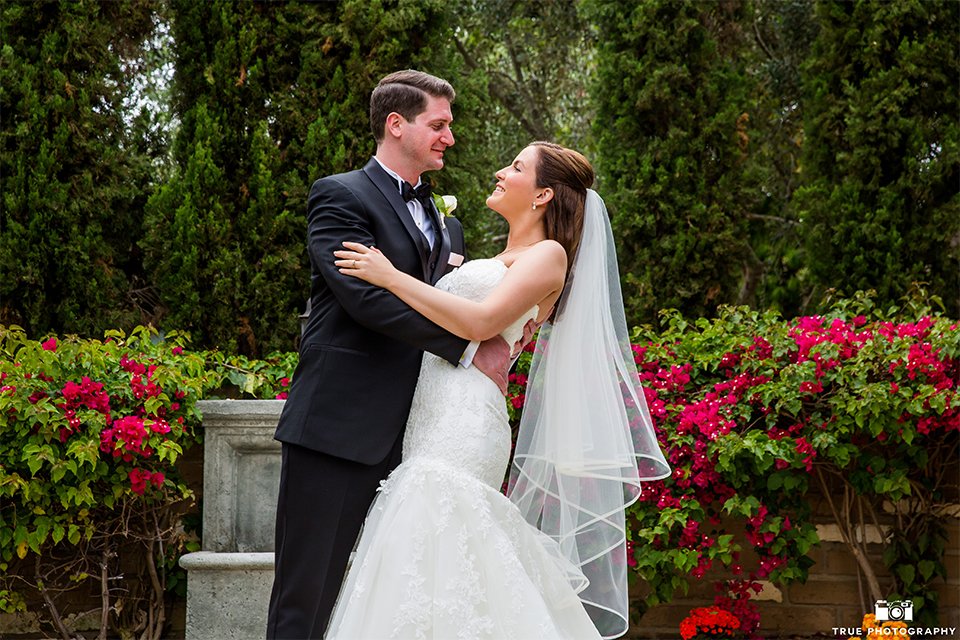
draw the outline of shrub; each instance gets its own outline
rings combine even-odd
[[[120,2],[5,2],[0,9],[0,170],[3,177],[0,248],[0,324],[18,324],[35,333],[51,331],[100,335],[107,328],[135,326],[150,311],[140,255],[134,240],[143,234],[142,213],[155,177],[152,158],[165,152],[162,137],[154,138],[149,131],[155,125],[147,109],[137,110],[136,89],[155,33],[154,15],[161,3],[154,0],[124,0]]]
[[[877,289],[878,299],[889,305],[908,291],[913,280],[927,280],[931,292],[942,296],[951,316],[960,310],[956,275],[960,266],[957,219],[960,208],[960,124],[955,116],[960,108],[960,61],[956,44],[960,17],[950,3],[913,0],[892,3],[873,0],[855,3],[818,1],[816,8],[822,29],[804,73],[804,136],[802,166],[803,188],[796,192],[795,203],[813,282],[822,287],[833,287],[847,294],[858,289]]]
[[[128,336],[118,331],[107,332],[105,341],[53,337],[43,342],[27,339],[20,327],[0,327],[0,492],[2,496],[0,607],[5,611],[25,610],[24,594],[37,593],[46,603],[59,636],[66,633],[55,602],[57,594],[96,580],[102,603],[101,628],[158,638],[166,621],[166,590],[184,593],[185,584],[175,562],[188,544],[180,519],[195,498],[175,469],[183,451],[198,442],[199,415],[193,404],[219,377],[206,377],[202,357],[183,352],[182,338],[171,333],[165,342],[156,341],[156,333],[140,327]],[[142,580],[115,581],[123,566],[125,574],[138,574]]]
[[[956,478],[945,470],[957,468],[960,419],[956,394],[960,337],[957,321],[934,314],[918,290],[901,307],[877,308],[868,293],[849,300],[837,300],[825,315],[783,321],[775,312],[760,314],[744,308],[723,307],[718,318],[688,323],[675,311],[662,312],[663,333],[639,326],[632,335],[638,368],[661,445],[674,471],[670,479],[645,485],[641,498],[628,511],[630,566],[651,588],[638,607],[640,615],[655,604],[668,601],[713,568],[732,579],[716,581],[716,605],[736,615],[746,635],[759,628],[759,616],[749,594],[760,589],[759,580],[804,581],[813,562],[806,554],[820,541],[811,517],[811,490],[822,493],[851,553],[867,578],[867,606],[880,599],[912,598],[918,623],[936,627],[937,595],[931,584],[944,575],[944,506],[958,500]],[[881,560],[893,579],[883,584],[857,532],[892,514]],[[511,379],[509,407],[513,419],[520,417],[529,357],[525,353]],[[742,561],[735,531],[742,528],[758,559],[754,566]]]
[[[805,581],[812,560],[805,554],[820,541],[811,518],[811,488],[819,490],[868,584],[870,602],[894,596],[913,600],[919,623],[936,627],[937,595],[930,583],[946,574],[943,559],[945,536],[943,506],[957,500],[957,481],[943,470],[956,468],[959,421],[956,392],[960,336],[957,321],[934,315],[918,293],[901,308],[877,309],[870,296],[861,294],[855,299],[837,301],[827,314],[784,322],[774,313],[759,314],[743,308],[725,308],[716,320],[688,323],[674,312],[664,312],[666,330],[658,335],[639,327],[634,334],[636,358],[658,435],[674,471],[670,479],[650,485],[629,512],[636,574],[650,582],[651,591],[640,609],[667,600],[717,563],[734,576],[734,582],[717,584],[735,595],[717,597],[742,618],[744,594],[758,580]],[[884,586],[857,532],[880,522],[884,505],[895,516],[883,541],[883,562],[894,578]],[[755,567],[741,567],[740,549],[726,523],[739,519],[759,561]]]

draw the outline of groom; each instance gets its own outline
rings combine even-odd
[[[378,247],[399,269],[432,284],[464,260],[463,227],[453,218],[440,218],[429,194],[419,187],[422,172],[442,169],[444,150],[454,144],[451,106],[456,94],[447,81],[416,71],[401,71],[383,77],[370,98],[370,119],[377,146],[376,156],[362,169],[317,180],[308,199],[308,244],[311,263],[311,313],[301,341],[299,361],[275,437],[282,442],[282,462],[275,539],[275,579],[269,607],[267,638],[322,638],[333,609],[353,546],[379,483],[400,462],[404,427],[417,381],[423,351],[429,351],[457,366],[477,366],[506,390],[505,366],[511,350],[502,339],[471,344],[426,320],[387,291],[338,272],[332,254],[348,240]]]

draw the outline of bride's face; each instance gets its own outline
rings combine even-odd
[[[536,188],[536,166],[539,152],[533,147],[525,147],[510,165],[496,172],[495,176],[498,182],[493,192],[486,200],[487,206],[509,219],[515,214],[528,210],[532,210],[534,203],[538,202],[538,194],[544,190]]]

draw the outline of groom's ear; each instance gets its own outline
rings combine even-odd
[[[400,138],[403,128],[403,126],[406,122],[402,115],[396,112],[392,112],[386,117],[385,126],[385,134],[394,138]]]

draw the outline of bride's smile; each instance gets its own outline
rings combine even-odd
[[[530,209],[542,199],[543,189],[537,189],[536,182],[537,150],[532,147],[527,147],[521,151],[510,165],[496,172],[495,176],[498,181],[493,191],[486,201],[487,206],[505,217],[509,214]]]

